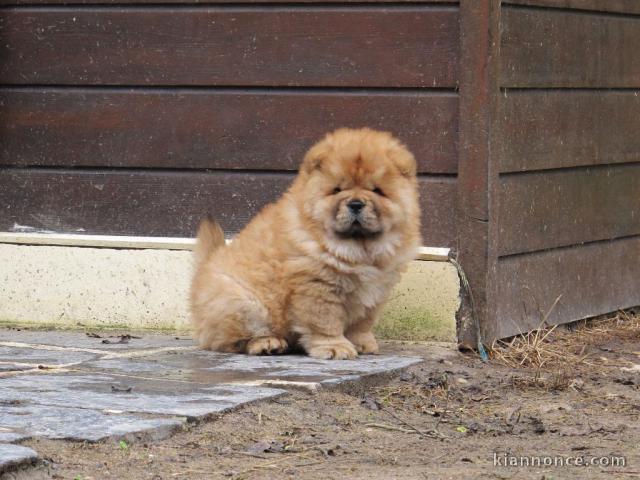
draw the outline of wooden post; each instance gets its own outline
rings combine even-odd
[[[460,346],[475,348],[478,341],[477,334],[493,330],[490,326],[492,306],[491,272],[495,263],[495,253],[493,248],[495,233],[492,227],[496,225],[493,189],[497,179],[497,172],[493,167],[492,146],[498,89],[500,0],[460,0],[460,41],[459,122],[458,223],[457,259],[465,273],[471,287],[477,318],[472,313],[469,292],[462,292],[462,305],[457,318],[458,337]]]

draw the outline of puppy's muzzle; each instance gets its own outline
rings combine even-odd
[[[335,232],[342,238],[351,239],[368,239],[380,235],[380,231],[368,228],[365,211],[366,204],[363,200],[357,199],[353,199],[348,201],[346,205],[348,214],[348,227]]]

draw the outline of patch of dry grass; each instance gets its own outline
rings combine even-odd
[[[491,358],[507,366],[514,368],[542,368],[546,366],[554,366],[558,364],[568,364],[575,365],[585,363],[589,364],[589,354],[584,353],[588,346],[598,344],[615,337],[640,338],[640,315],[632,312],[619,311],[615,314],[581,321],[563,327],[543,325],[529,332],[515,336],[510,339],[495,341],[490,350]]]
[[[569,331],[579,339],[587,344],[591,344],[615,337],[618,338],[625,337],[631,339],[635,338],[640,339],[640,313],[633,311],[620,311],[613,315],[604,316],[577,322],[571,325]]]
[[[615,314],[577,322],[568,326],[550,326],[543,323],[535,330],[506,339],[494,342],[489,353],[492,360],[514,369],[523,369],[528,371],[529,375],[513,378],[515,386],[528,387],[540,387],[552,390],[564,389],[571,385],[571,379],[579,369],[596,369],[610,367],[601,361],[593,352],[593,347],[617,338],[640,339],[640,313],[620,311]]]
[[[555,344],[553,335],[557,326],[545,327],[547,326],[540,326],[529,332],[512,337],[510,340],[499,340],[494,343],[490,350],[490,357],[507,366],[514,368],[528,367],[539,368],[552,361],[557,360],[559,353]]]

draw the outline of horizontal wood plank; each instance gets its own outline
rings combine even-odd
[[[86,5],[94,4],[111,5],[129,5],[162,4],[250,4],[256,4],[267,3],[271,4],[286,3],[292,3],[291,0],[0,0],[0,5],[53,5],[60,4],[65,5],[69,4]],[[410,3],[433,4],[437,5],[442,3],[453,4],[460,3],[456,0],[393,0],[394,3]],[[296,3],[320,3],[327,4],[342,3],[346,4],[353,3],[361,3],[361,0],[320,0],[296,0]],[[367,3],[388,3],[390,0],[367,0]]]
[[[536,91],[519,90],[509,92],[500,99],[500,131],[504,140],[498,150],[500,172],[524,171],[585,165],[640,162],[640,91]]]
[[[505,6],[502,11],[501,74],[500,84],[505,87],[517,87],[626,88],[640,88],[640,57],[637,53],[637,47],[640,43],[640,19],[632,17],[561,11],[550,9],[525,9]]]
[[[496,277],[497,281],[496,310],[497,328],[488,334],[488,341],[537,328],[548,311],[548,324],[565,323],[640,305],[640,236],[617,240],[505,258],[498,260]],[[559,296],[557,304],[552,307]]]
[[[504,4],[535,6],[572,9],[589,10],[607,12],[640,14],[640,3],[636,0],[507,0]]]
[[[558,170],[536,173],[501,176],[499,190],[499,211],[500,233],[498,239],[498,255],[506,255],[640,234],[640,164],[634,164],[593,168]]]
[[[421,172],[456,173],[457,98],[455,94],[402,93],[362,93],[274,91],[210,90],[101,90],[73,89],[0,89],[0,165],[29,166],[140,167],[296,170],[307,149],[328,131],[344,126],[357,127],[366,126],[391,131],[405,141],[416,157]]]
[[[266,204],[276,199],[288,186],[293,178],[293,174],[225,172],[197,173],[193,172],[113,171],[71,171],[4,169],[0,171],[0,231],[10,231],[27,227],[61,233],[80,233],[110,235],[162,236],[193,236],[200,218],[211,213],[229,233],[237,232]],[[456,186],[455,178],[421,177],[419,181],[423,208],[423,231],[425,245],[448,247],[454,244],[456,235],[454,218]]]
[[[455,7],[299,7],[265,8],[193,6],[187,8],[55,8],[9,9],[2,12],[0,52],[0,84],[112,85],[303,86],[345,87],[454,87],[457,79],[458,37],[458,13]]]

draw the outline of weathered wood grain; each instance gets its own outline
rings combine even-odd
[[[548,311],[548,324],[565,323],[622,309],[640,305],[640,236],[617,240],[510,257],[500,259],[497,266],[498,293],[497,298],[497,315],[500,321],[490,335],[489,341],[537,328]],[[551,308],[558,297],[560,298],[556,306]]]
[[[192,90],[12,89],[0,89],[0,165],[47,166],[197,168],[296,170],[306,150],[328,131],[340,127],[370,127],[392,131],[407,144],[417,158],[420,172],[455,173],[457,169],[456,139],[457,135],[457,96],[453,94],[387,92],[350,93],[329,91],[321,92],[221,90]]]
[[[165,7],[161,8],[55,8],[7,9],[1,15],[0,83],[16,85],[20,84],[149,85],[383,87],[454,87],[457,79],[458,39],[458,12],[456,7],[303,7],[263,8],[192,6],[188,8]]]
[[[625,13],[636,14],[640,13],[640,3],[636,0],[508,0],[502,4],[534,6],[574,9],[599,11],[608,12]]]
[[[467,276],[472,292],[462,291],[461,307],[456,316],[458,340],[461,345],[476,348],[478,340],[478,322],[481,331],[490,323],[495,321],[492,311],[491,292],[492,284],[488,282],[488,274],[495,259],[489,244],[489,234],[491,213],[490,196],[495,174],[491,164],[494,158],[491,154],[493,137],[497,132],[492,125],[495,113],[498,90],[497,81],[499,26],[497,21],[500,9],[500,0],[462,0],[460,4],[460,39],[461,45],[459,139],[459,146],[457,220],[459,233],[456,248],[457,258]]]
[[[62,233],[81,233],[119,235],[162,236],[193,236],[199,221],[207,214],[213,215],[228,233],[237,232],[266,204],[276,199],[286,189],[294,174],[282,173],[126,171],[61,171],[46,169],[0,169],[0,232],[13,230],[16,224]],[[423,233],[426,246],[451,246],[456,238],[455,214],[456,178],[444,177],[421,177],[419,181],[423,211]]]
[[[535,91],[519,90],[509,92],[500,99],[500,131],[504,138],[497,150],[501,172],[524,171],[587,165],[640,162],[640,91]]]
[[[499,191],[499,208],[500,230],[498,251],[500,255],[505,255],[640,234],[640,163],[636,164],[578,169],[559,170],[528,174],[521,174],[502,176]]]
[[[292,3],[291,0],[73,0],[73,4],[84,5],[96,4],[111,5],[134,5],[157,4],[245,4],[256,4],[267,3],[271,4],[288,3]],[[0,5],[44,5],[69,4],[71,0],[0,0]],[[459,3],[455,0],[393,0],[393,3],[410,3],[433,4],[437,5],[443,3],[452,4]],[[296,0],[296,3],[317,3],[330,4],[341,3],[345,4],[354,3],[361,3],[361,0],[323,0],[319,3],[318,0]],[[389,0],[367,0],[367,3],[389,3]]]
[[[505,6],[502,10],[501,75],[501,85],[505,87],[535,87],[610,88],[640,88],[640,57],[637,53],[637,47],[640,43],[640,21],[634,17],[572,12],[549,9],[525,9]]]

